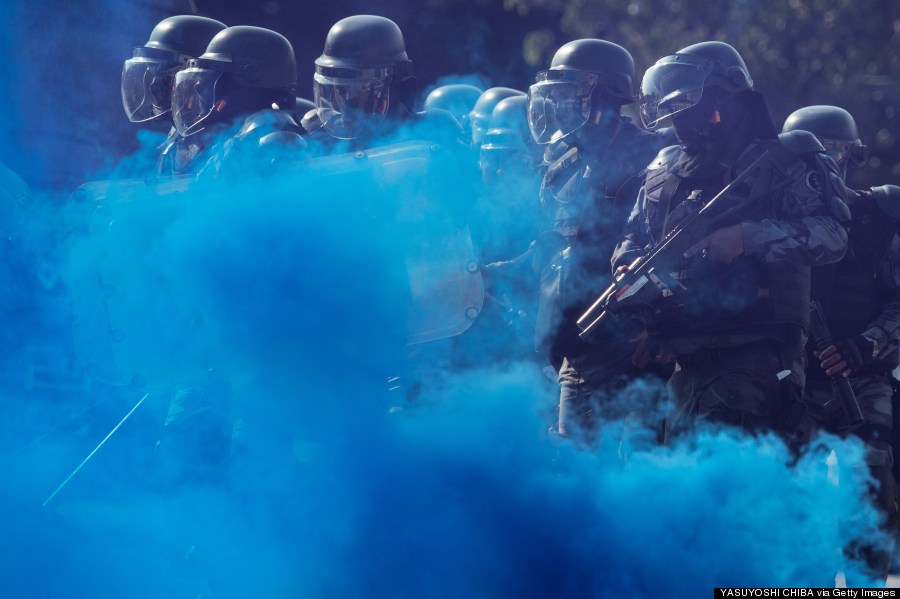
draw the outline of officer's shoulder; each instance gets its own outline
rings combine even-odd
[[[813,134],[803,130],[796,130],[778,134],[778,143],[792,153],[797,154],[824,153],[825,149],[817,138]]]
[[[563,157],[568,152],[573,149],[574,146],[569,145],[565,140],[556,140],[558,141],[548,143],[544,148],[543,160],[545,164],[552,164]]]
[[[240,130],[234,139],[234,143],[241,148],[273,149],[278,148],[303,148],[307,145],[302,136],[302,131],[291,113],[277,109],[264,109],[248,115],[244,121]]]
[[[461,129],[461,126],[455,117],[449,111],[438,108],[430,108],[420,112],[413,112],[414,118],[422,122],[428,122],[456,129]]]
[[[681,152],[681,147],[678,145],[670,145],[660,150],[656,156],[646,167],[646,171],[653,171],[664,168],[673,161],[676,156]]]
[[[447,110],[436,108],[431,108],[424,111],[412,113],[412,117],[417,126],[423,126],[432,130],[437,136],[462,139],[463,133],[463,128],[454,116]]]
[[[276,109],[263,109],[248,115],[245,119],[236,137],[243,138],[250,136],[255,136],[260,138],[274,132],[294,132],[299,134],[301,130],[299,125],[291,114],[287,111]]]
[[[893,185],[884,185],[870,188],[869,192],[877,207],[884,213],[895,221],[900,221],[900,187]]]

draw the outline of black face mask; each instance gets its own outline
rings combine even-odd
[[[676,137],[688,155],[694,156],[703,152],[707,143],[713,134],[715,126],[712,120],[722,98],[718,88],[706,88],[700,100],[696,105],[673,116],[672,121]]]
[[[717,177],[726,171],[740,152],[753,140],[755,128],[755,116],[744,95],[731,95],[718,88],[706,88],[702,100],[695,106],[672,117],[677,139],[685,151],[675,167],[676,174],[683,177],[700,178],[710,178]]]

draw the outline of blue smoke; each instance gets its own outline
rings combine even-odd
[[[671,449],[656,447],[651,422],[608,422],[593,449],[552,441],[546,432],[555,390],[531,355],[499,355],[471,343],[466,335],[504,335],[474,326],[460,336],[405,347],[412,294],[407,272],[412,255],[434,260],[469,203],[459,155],[434,159],[426,179],[407,173],[391,181],[372,170],[338,174],[345,162],[287,154],[275,170],[242,163],[216,177],[160,188],[137,179],[89,187],[61,208],[46,208],[63,228],[38,229],[45,216],[25,220],[64,250],[55,254],[71,303],[51,303],[40,317],[72,318],[74,351],[93,379],[89,389],[23,394],[6,397],[5,408],[21,417],[5,436],[0,504],[9,516],[0,556],[9,567],[3,590],[6,596],[251,597],[494,597],[651,596],[695,597],[715,586],[828,586],[839,569],[860,580],[859,565],[841,552],[851,541],[874,535],[878,517],[865,496],[867,477],[862,470],[844,467],[837,486],[824,463],[832,447],[844,464],[863,463],[863,448],[855,442],[824,438],[792,466],[790,454],[775,437],[748,438],[732,431],[705,429]],[[45,508],[40,505],[145,392],[149,398]],[[213,396],[179,403],[172,398],[185,391]],[[41,341],[67,344],[60,326]],[[650,395],[638,380],[630,395]],[[452,303],[434,308],[454,315]],[[430,132],[404,131],[417,140]]]
[[[99,178],[95,173],[108,174],[118,158],[137,149],[133,128],[123,126],[119,81],[123,61],[137,45],[143,44],[156,22],[168,15],[189,12],[188,3],[175,0],[165,3],[110,2],[106,0],[85,0],[77,4],[48,0],[4,2],[0,11],[3,40],[0,44],[0,56],[3,60],[3,75],[0,80],[4,113],[0,160],[36,188],[52,188],[58,193],[66,193],[86,179]]]
[[[860,445],[828,437],[795,463],[774,438],[749,439],[730,431],[706,430],[670,449],[654,446],[653,422],[609,422],[593,449],[553,441],[547,434],[555,389],[533,357],[493,341],[508,334],[483,320],[464,321],[469,304],[452,292],[467,278],[459,274],[446,289],[434,284],[423,302],[408,275],[410,266],[433,263],[452,249],[453,265],[466,272],[468,253],[456,236],[473,199],[465,155],[439,159],[425,177],[335,171],[346,164],[285,154],[279,171],[240,163],[218,177],[161,188],[146,182],[162,133],[142,132],[138,151],[111,168],[111,151],[132,143],[116,95],[120,61],[160,17],[143,4],[33,2],[0,6],[8,32],[2,38],[8,118],[1,157],[22,176],[41,187],[24,207],[3,206],[8,244],[2,250],[4,358],[0,406],[0,510],[6,515],[0,545],[0,595],[11,597],[490,597],[653,596],[694,597],[717,585],[826,586],[838,569],[859,578],[859,566],[840,549],[873,533],[878,518],[865,496],[867,477],[855,468],[842,468],[839,487],[829,478],[824,456],[834,447],[844,464],[863,463]],[[408,347],[411,313],[424,331],[434,318],[452,317],[464,333]],[[51,501],[50,495],[146,393],[148,398]],[[67,183],[103,165],[111,169],[97,180],[118,180],[69,197]],[[483,229],[504,230],[518,215],[494,209]],[[451,79],[488,87],[482,76]],[[55,37],[32,35],[38,31],[73,32]],[[432,137],[429,131],[410,131],[406,138]],[[651,394],[638,380],[634,393]],[[431,199],[418,206],[416,191]]]

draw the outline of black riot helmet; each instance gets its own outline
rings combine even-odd
[[[692,45],[660,59],[644,75],[641,86],[640,101],[642,122],[649,128],[655,128],[662,119],[686,110],[698,104],[702,97],[705,89],[716,88],[729,95],[753,89],[753,82],[741,55],[732,47],[724,42],[708,41]]]
[[[490,123],[493,111],[497,104],[504,99],[516,96],[525,96],[524,92],[512,88],[504,87],[492,87],[481,93],[468,115],[468,123],[471,128],[472,143],[476,147],[480,145]]]
[[[599,39],[580,39],[565,44],[555,53],[549,69],[538,73],[533,84],[529,89],[529,122],[534,140],[540,144],[554,142],[574,132],[586,123],[597,111],[614,109],[618,111],[622,105],[634,101],[633,81],[634,75],[634,62],[629,52],[617,44]]]
[[[423,105],[423,110],[442,109],[451,113],[463,127],[467,127],[469,114],[484,91],[480,88],[470,84],[448,84],[436,88],[429,93],[425,99]]]
[[[133,122],[145,122],[158,119],[171,112],[171,96],[175,75],[178,71],[187,67],[190,60],[202,54],[214,36],[226,28],[225,24],[213,19],[191,15],[181,15],[164,19],[155,26],[144,46],[135,49],[132,57],[124,62],[121,80],[121,91],[123,106],[127,116]]]
[[[528,98],[524,95],[515,95],[502,100],[494,107],[488,128],[482,140],[480,148],[480,164],[484,178],[487,180],[501,173],[520,174],[537,172],[536,167],[539,163],[542,152],[532,138],[528,122]]]
[[[530,134],[527,118],[527,95],[516,95],[504,99],[497,103],[492,112],[490,123],[481,145],[481,150],[520,150],[530,152],[536,148]]]
[[[848,162],[858,166],[868,158],[868,148],[860,141],[857,127],[853,116],[847,111],[839,107],[827,105],[818,105],[800,108],[788,116],[783,126],[783,133],[798,130],[808,131],[817,137],[845,176]]]
[[[225,121],[263,109],[275,107],[286,110],[293,110],[295,104],[296,76],[296,64],[293,48],[286,38],[274,31],[253,26],[238,26],[224,29],[211,40],[203,55],[190,62],[189,68],[177,73],[173,96],[173,121],[180,134],[186,137],[207,128],[212,121]]]
[[[342,139],[353,139],[363,135],[379,122],[396,106],[411,113],[415,97],[415,81],[412,63],[407,56],[404,38],[397,24],[384,17],[369,15],[356,15],[338,21],[328,32],[323,53],[315,62],[314,91],[318,115],[323,127],[333,136]]]

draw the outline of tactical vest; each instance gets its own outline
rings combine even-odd
[[[881,279],[880,265],[890,249],[892,240],[897,230],[897,222],[881,211],[868,191],[853,192],[850,200],[852,219],[848,234],[849,242],[847,254],[839,263],[813,269],[813,297],[821,303],[833,338],[837,340],[858,335],[865,331],[880,314],[891,298],[885,284]],[[888,372],[898,365],[898,352],[892,350],[865,367],[863,372]],[[824,376],[820,369],[810,369],[812,374]]]
[[[540,197],[544,206],[555,211],[554,230],[573,242],[583,224],[608,229],[614,238],[612,248],[624,229],[624,223],[633,205],[638,186],[634,185],[634,193],[629,195],[627,185],[659,150],[661,137],[638,128],[623,116],[616,126],[608,145],[593,152],[560,142],[549,147],[545,159],[549,164],[541,184]],[[616,216],[608,215],[613,200],[617,200]]]
[[[659,318],[648,328],[661,338],[714,337],[724,345],[731,344],[729,338],[769,338],[784,341],[796,338],[797,329],[809,330],[810,270],[808,266],[786,261],[764,263],[751,256],[741,256],[730,264],[715,263],[696,258],[682,265],[676,276],[688,290],[676,301],[671,298],[664,300]],[[784,172],[793,161],[802,159],[802,155],[792,152],[775,140],[764,140],[749,147],[719,183],[707,183],[707,189],[695,190],[691,180],[683,180],[669,170],[681,150],[677,147],[663,153],[645,177],[646,215],[645,225],[654,243],[659,241],[687,215],[707,202],[732,178],[765,152],[770,152],[774,160],[766,162],[718,203],[711,219],[751,197],[756,205],[741,221],[780,217],[781,192],[793,182]],[[738,222],[725,222],[722,226],[734,225]]]

